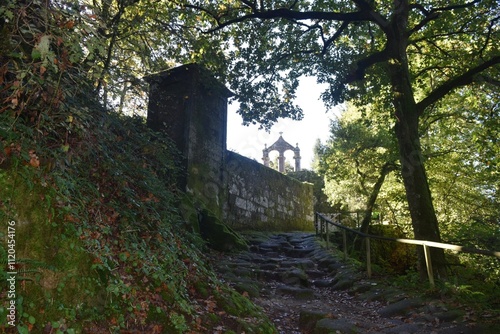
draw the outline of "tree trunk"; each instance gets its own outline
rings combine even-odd
[[[441,241],[437,218],[434,209],[423,160],[419,135],[419,111],[416,104],[410,80],[409,68],[406,54],[407,42],[407,36],[406,32],[408,15],[409,10],[407,1],[403,0],[395,2],[399,8],[393,19],[388,36],[388,47],[391,56],[389,60],[389,70],[393,93],[393,100],[396,120],[395,131],[398,143],[403,180],[415,237],[417,239],[439,242]],[[444,249],[431,248],[431,256],[434,273],[441,277],[446,277],[444,254]],[[419,271],[422,278],[427,277],[426,265],[423,248],[419,246],[418,254],[419,262]]]
[[[401,171],[404,184],[415,237],[416,239],[440,242],[441,240],[438,223],[433,204],[421,152],[421,148],[418,133],[418,118],[414,107],[412,112],[408,105],[406,108],[399,107],[396,113],[397,118],[398,118],[395,129],[398,142],[402,170]],[[444,251],[441,249],[431,248],[431,256],[435,273],[441,276],[446,276],[445,270]],[[423,249],[419,249],[419,270],[422,277],[426,276],[426,267]]]
[[[378,178],[367,201],[366,206],[366,210],[362,220],[361,225],[360,231],[363,233],[368,233],[374,206],[381,188],[384,182],[385,178],[391,171],[395,170],[396,166],[392,162],[388,162],[384,164],[381,170]]]

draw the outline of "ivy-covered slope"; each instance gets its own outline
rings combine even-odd
[[[14,118],[6,113],[0,115],[0,218],[1,258],[0,331],[12,330],[22,333],[107,333],[125,331],[135,333],[192,333],[220,332],[272,333],[276,331],[265,315],[246,298],[226,287],[217,280],[203,255],[205,246],[177,209],[179,202],[186,203],[186,196],[176,188],[175,181],[181,171],[175,163],[179,160],[170,141],[159,134],[151,132],[139,117],[122,117],[88,104],[61,118],[51,117],[52,126],[36,127],[31,119]],[[15,249],[16,260],[15,311],[14,329],[9,317],[9,272],[7,256],[10,248]],[[15,247],[9,247],[9,222],[15,229]],[[54,129],[58,136],[53,136],[48,129]]]

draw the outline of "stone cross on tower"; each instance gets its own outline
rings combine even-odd
[[[284,140],[282,136],[283,132],[280,132],[280,136],[278,140],[268,148],[266,144],[263,153],[263,161],[265,166],[269,166],[269,152],[270,152],[275,150],[279,152],[278,163],[278,168],[279,172],[284,173],[285,171],[285,159],[284,152],[291,149],[294,153],[295,167],[295,171],[300,171],[301,167],[300,166],[300,150],[297,143],[296,147],[294,147],[290,144]]]

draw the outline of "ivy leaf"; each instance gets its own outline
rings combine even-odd
[[[31,57],[33,60],[37,60],[41,59],[41,54],[39,50],[35,48],[34,48],[31,53]]]
[[[29,334],[29,332],[28,327],[19,325],[17,327],[18,333],[23,334]]]
[[[35,47],[35,48],[39,50],[40,53],[42,58],[46,58],[48,55],[50,51],[50,36],[48,35],[43,35],[38,43]]]

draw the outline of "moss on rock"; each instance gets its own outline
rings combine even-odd
[[[220,251],[228,251],[247,250],[248,246],[245,240],[237,233],[228,226],[223,223],[214,215],[207,210],[203,210],[201,214],[200,225],[200,231],[202,236],[208,243],[211,248]]]

